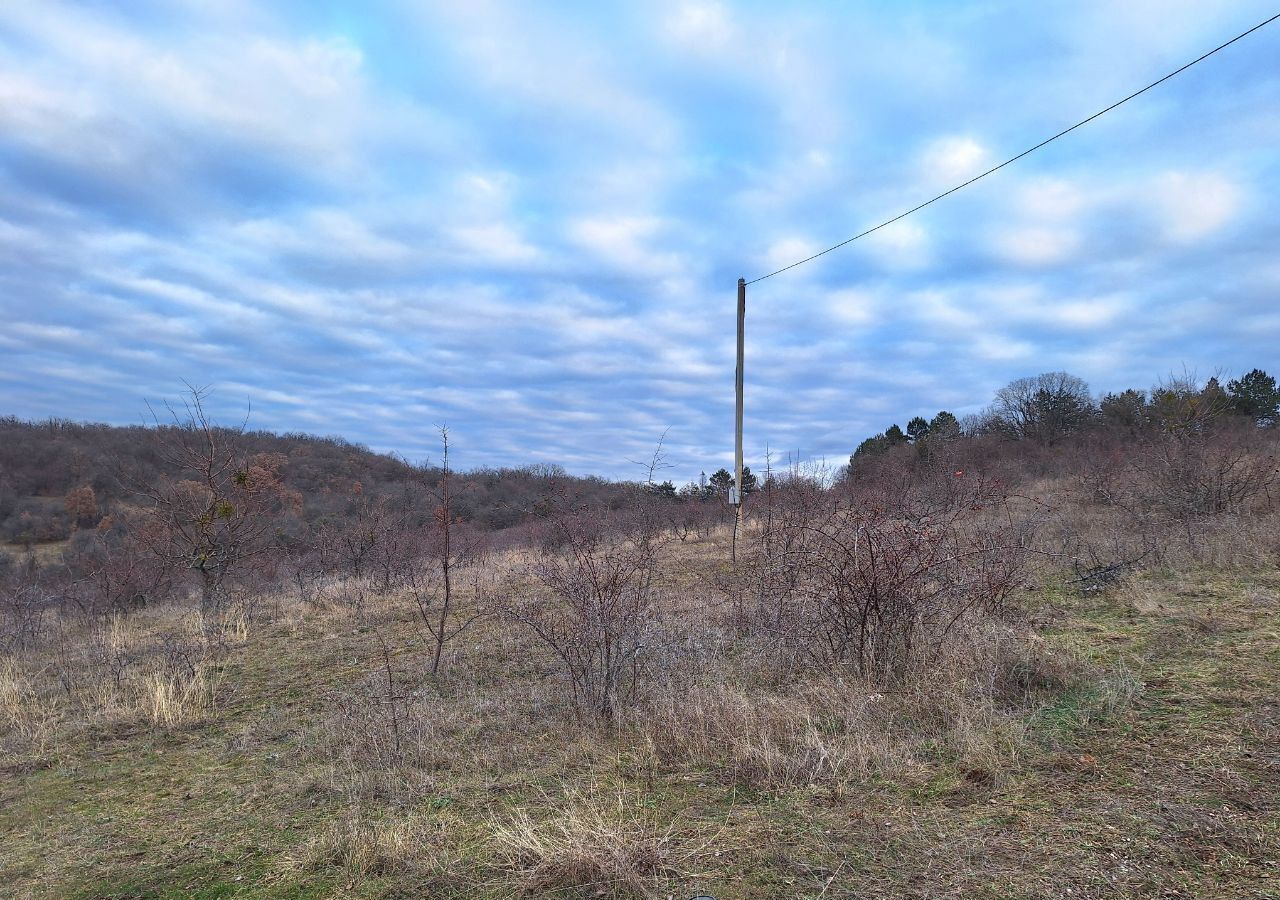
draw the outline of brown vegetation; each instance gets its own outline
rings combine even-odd
[[[257,896],[858,896],[1140,896],[1266,895],[1278,850],[1276,642],[1280,621],[1280,509],[1273,500],[1276,431],[1194,412],[1187,426],[1126,435],[1105,429],[1043,442],[986,435],[887,448],[835,478],[819,470],[769,473],[751,500],[734,566],[718,508],[644,489],[622,508],[553,495],[518,540],[496,541],[457,512],[467,479],[444,467],[418,472],[399,492],[353,498],[346,517],[328,517],[301,531],[283,470],[197,426],[156,433],[202,467],[198,489],[165,478],[48,559],[23,555],[0,566],[0,824],[0,874],[19,896],[148,896],[236,893]],[[211,602],[199,554],[220,561]]]

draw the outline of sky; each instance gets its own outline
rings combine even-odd
[[[1093,113],[1278,11],[1273,1],[873,2],[400,2],[128,0],[70,3],[37,0],[0,5],[0,414],[132,424],[188,384],[211,388],[214,414],[261,429],[336,435],[417,460],[436,458],[436,426],[449,425],[453,461],[462,468],[552,462],[577,473],[636,478],[662,438],[667,477],[681,481],[732,463],[735,287],[880,222]],[[746,462],[759,470],[766,454],[841,462],[864,437],[919,414],[975,412],[1012,378],[1065,369],[1101,391],[1148,386],[1167,374],[1280,370],[1280,65],[1278,22],[1121,108],[987,179],[859,242],[748,288],[746,368]]]

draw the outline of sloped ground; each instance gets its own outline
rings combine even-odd
[[[1100,597],[1047,591],[1028,596],[1027,609],[1047,644],[1084,661],[1094,677],[1074,680],[1006,723],[1019,738],[1002,755],[971,756],[943,748],[903,770],[876,769],[845,778],[763,785],[718,765],[663,761],[630,732],[611,734],[569,723],[556,710],[545,660],[515,637],[491,643],[482,632],[456,645],[439,686],[422,675],[426,651],[401,607],[386,606],[358,624],[338,610],[304,616],[284,609],[249,631],[218,663],[215,710],[193,722],[163,727],[126,712],[84,723],[62,718],[43,747],[7,752],[0,775],[0,885],[18,897],[614,896],[819,897],[1280,897],[1280,574],[1212,575],[1144,579]],[[385,725],[390,696],[412,697],[397,726],[401,750],[366,740]],[[686,564],[711,550],[681,548]],[[392,691],[375,688],[390,667]]]

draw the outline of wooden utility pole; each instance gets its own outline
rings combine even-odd
[[[735,384],[736,401],[735,422],[735,479],[734,486],[736,494],[733,554],[736,560],[736,538],[741,519],[743,498],[743,412],[745,312],[746,306],[746,284],[744,278],[739,278],[737,288],[737,346]]]

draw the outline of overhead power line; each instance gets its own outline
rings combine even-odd
[[[901,220],[948,196],[961,190],[1040,149],[1052,142],[1089,123],[1159,85],[1171,79],[1256,31],[1280,19],[1279,12],[1191,61],[1112,104],[1029,148],[958,185],[906,211],[808,257],[746,282],[748,286],[805,264]]]

